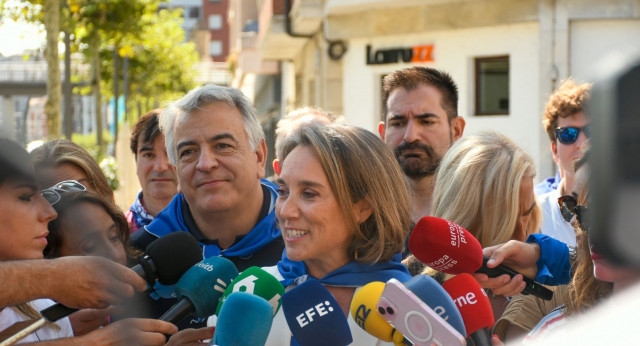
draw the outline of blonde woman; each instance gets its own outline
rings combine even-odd
[[[456,142],[444,156],[436,176],[432,205],[432,215],[453,221],[466,229],[477,238],[483,247],[500,244],[512,239],[523,241],[531,234],[537,232],[541,222],[541,212],[536,200],[533,188],[533,182],[536,172],[532,158],[507,137],[496,132],[484,132],[466,137]],[[495,316],[498,319],[509,301],[498,292],[490,294]],[[508,275],[504,275],[504,285],[523,285],[522,278],[517,276],[509,283]],[[502,287],[500,292],[509,291]]]

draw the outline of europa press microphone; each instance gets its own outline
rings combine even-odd
[[[513,277],[519,273],[501,264],[494,268],[489,268],[485,265],[489,257],[483,256],[482,247],[475,237],[462,227],[448,220],[428,216],[420,219],[412,231],[409,241],[409,249],[414,256],[431,268],[449,274],[472,273],[477,272],[486,274],[490,277],[497,277],[503,274],[507,274]],[[522,294],[531,294],[549,301],[553,296],[553,292],[535,281],[523,275],[525,286]]]
[[[178,301],[158,319],[176,324],[194,312],[197,317],[205,318],[214,314],[216,310],[220,298],[229,284],[238,276],[238,272],[234,264],[228,259],[221,257],[210,257],[196,264],[186,271],[176,284],[175,291]]]
[[[485,292],[471,275],[466,273],[462,273],[444,282],[443,286],[446,291],[452,298],[461,314],[467,329],[467,336],[473,341],[476,346],[487,346],[491,345],[491,336],[490,329],[495,322],[493,312],[490,301]]]
[[[294,341],[300,346],[348,345],[352,343],[353,339],[344,313],[331,293],[317,280],[308,280],[285,293],[282,299],[282,306],[285,317],[294,339],[290,344],[295,345]]]
[[[165,285],[174,285],[179,279],[189,268],[202,259],[202,255],[200,246],[193,236],[186,232],[174,232],[153,241],[147,248],[146,254],[138,259],[139,263],[131,269],[147,281],[152,286],[156,280]],[[47,322],[55,322],[65,317],[78,310],[57,303],[40,312],[43,317],[34,323],[2,342],[0,346],[11,345],[15,343],[43,326]]]

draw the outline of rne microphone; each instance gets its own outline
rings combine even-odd
[[[405,287],[417,296],[445,321],[458,331],[462,335],[466,335],[466,329],[461,315],[451,297],[437,281],[427,275],[417,275],[410,280],[404,283]]]
[[[513,277],[519,273],[501,264],[494,268],[489,268],[485,265],[489,258],[483,255],[481,245],[474,236],[461,226],[448,220],[428,216],[420,219],[414,228],[409,239],[409,248],[412,254],[422,262],[434,269],[449,274],[472,273],[477,272],[486,274],[491,278],[506,274]],[[531,294],[546,300],[552,300],[553,292],[535,281],[523,275],[525,286],[522,294]]]
[[[318,280],[308,280],[285,293],[282,299],[282,306],[285,318],[295,340],[300,346],[347,345],[351,344],[353,340],[346,317],[338,303],[330,292]]]
[[[268,337],[273,322],[272,305],[263,298],[259,296],[243,292],[234,292],[228,296],[219,313],[213,339],[209,345],[230,346],[264,345]]]
[[[351,316],[361,328],[371,335],[383,341],[392,342],[397,345],[403,344],[404,340],[404,336],[386,321],[376,312],[377,308],[377,304],[385,287],[385,283],[377,281],[366,284],[354,293],[350,307]]]
[[[139,264],[131,268],[135,272],[147,281],[152,288],[156,279],[164,285],[172,285],[176,283],[185,272],[195,264],[202,260],[202,251],[200,246],[196,239],[187,232],[173,232],[155,240],[147,247],[146,254],[138,259]],[[48,308],[41,311],[41,315],[49,322],[54,322],[69,315],[77,310],[58,303]]]
[[[163,321],[167,321],[175,324],[193,313],[198,317],[205,318],[214,314],[218,305],[219,300],[227,287],[238,274],[238,272],[234,264],[226,258],[220,257],[211,257],[192,266],[180,279],[176,284],[175,291],[178,301],[158,319]]]
[[[476,346],[487,346],[491,345],[491,336],[490,329],[495,322],[492,308],[488,297],[477,281],[469,274],[462,273],[444,282],[443,287],[449,294],[454,301],[463,318],[467,331],[467,337],[471,338]]]
[[[265,299],[271,304],[274,317],[280,307],[281,303],[281,299],[284,294],[284,287],[275,277],[259,267],[253,266],[248,268],[238,275],[226,289],[222,295],[216,311],[217,316],[225,302],[227,297],[236,292],[243,292],[256,295]]]

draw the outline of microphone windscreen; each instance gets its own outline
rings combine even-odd
[[[444,320],[462,335],[466,335],[466,329],[461,315],[451,297],[438,282],[429,276],[425,275],[417,275],[404,284],[406,287],[426,304]]]
[[[419,260],[428,266],[434,269],[448,274],[471,273],[476,271],[481,267],[483,258],[482,248],[478,240],[466,230],[460,226],[450,221],[441,218],[433,217],[422,217],[414,228],[409,239],[409,248],[412,254]]]
[[[394,328],[377,313],[377,304],[385,287],[385,283],[376,281],[367,284],[356,291],[352,299],[350,310],[352,316],[357,324],[368,333],[381,340],[392,343],[394,334],[397,333]]]
[[[211,257],[198,263],[187,270],[176,284],[175,291],[176,295],[179,300],[185,297],[189,299],[194,307],[196,316],[204,318],[213,315],[216,311],[218,304],[220,298],[234,278],[238,276],[238,272],[234,264],[226,258],[220,257]]]
[[[483,328],[491,328],[495,321],[491,304],[487,295],[472,275],[462,273],[446,281],[443,285],[444,288],[451,297],[455,303],[462,316],[466,329],[468,338],[473,333]]]
[[[226,289],[220,300],[220,303],[215,314],[218,314],[225,303],[226,298],[235,292],[244,292],[262,297],[270,303],[273,309],[274,317],[281,305],[281,299],[284,294],[284,287],[275,277],[262,269],[254,266],[246,269],[234,279],[232,283]]]
[[[229,346],[264,345],[268,337],[273,321],[272,306],[264,299],[258,296],[252,294],[241,292],[235,292],[227,297],[225,304],[221,309],[218,317],[213,339],[210,345]]]
[[[282,305],[285,318],[294,338],[301,346],[342,345],[352,344],[352,337],[347,320],[342,310],[333,296],[318,280],[308,280],[285,293],[282,299]]]
[[[187,232],[178,231],[170,233],[153,241],[146,249],[146,253],[153,262],[156,268],[156,275],[159,281],[164,285],[174,285],[188,269],[203,259],[202,249],[197,241],[192,235]]]

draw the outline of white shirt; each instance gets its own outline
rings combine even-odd
[[[71,324],[68,318],[66,317],[55,322],[61,329],[57,330],[52,326],[46,325],[19,341],[18,344],[65,338],[74,336]],[[15,323],[30,319],[14,308],[10,307],[5,307],[0,312],[0,331],[4,330]],[[36,299],[28,303],[37,311],[41,311],[56,303],[49,299]]]
[[[556,189],[544,194],[539,197],[540,206],[542,211],[543,218],[540,233],[544,234],[563,242],[572,247],[576,247],[576,236],[573,227],[569,222],[565,221],[561,214],[557,199],[560,197],[560,190]]]

